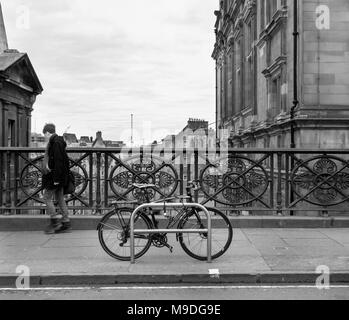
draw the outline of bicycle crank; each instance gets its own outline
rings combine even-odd
[[[160,248],[167,247],[172,254],[174,248],[168,244],[168,239],[166,235],[157,234],[159,235],[153,235],[152,243],[155,247]]]

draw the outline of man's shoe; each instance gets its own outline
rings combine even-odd
[[[59,219],[51,219],[51,221],[47,228],[45,229],[45,233],[48,234],[55,234],[57,230],[59,230],[62,226],[62,224]]]
[[[71,222],[69,221],[67,222],[63,222],[62,221],[61,226],[57,231],[56,229],[55,233],[67,233],[71,232],[72,228],[71,226]]]

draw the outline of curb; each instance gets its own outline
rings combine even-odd
[[[246,229],[251,228],[307,228],[311,229],[322,228],[349,228],[349,217],[277,217],[273,216],[269,217],[254,216],[252,217],[230,217],[233,227]],[[23,231],[41,231],[45,229],[49,218],[46,216],[0,216],[0,231],[10,232]],[[96,230],[98,224],[102,217],[100,216],[75,216],[71,218],[73,229],[78,231],[89,230]],[[159,216],[160,228],[163,224],[161,222],[168,221],[164,218]]]
[[[311,284],[315,285],[320,274],[301,272],[299,273],[269,273],[247,274],[225,274],[213,277],[207,274],[149,275],[135,275],[131,274],[127,275],[55,275],[30,276],[30,286],[33,288],[63,286],[107,286],[130,285],[154,285],[158,284],[174,285],[185,284],[208,285],[225,285],[272,285]],[[336,272],[330,274],[330,285],[349,284],[349,273],[341,272]],[[18,276],[0,276],[0,287],[15,288],[15,283]]]

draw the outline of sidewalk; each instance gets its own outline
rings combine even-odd
[[[97,285],[169,283],[195,283],[200,284],[217,283],[252,284],[261,283],[265,284],[276,283],[314,283],[318,275],[315,271],[318,266],[325,265],[329,267],[331,272],[331,283],[349,283],[349,229],[235,229],[233,243],[225,255],[209,264],[195,260],[186,255],[171,234],[169,243],[174,246],[174,254],[170,253],[168,249],[151,248],[146,255],[136,261],[136,265],[111,259],[101,248],[96,231],[76,231],[72,233],[48,236],[40,232],[0,232],[0,286],[14,287],[16,278],[16,267],[20,265],[29,266],[31,274],[31,286],[78,285]],[[210,275],[210,269],[219,269],[219,276]]]

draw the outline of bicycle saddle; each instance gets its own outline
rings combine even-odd
[[[138,189],[143,189],[155,187],[157,186],[154,184],[139,184],[135,183],[132,185]]]

